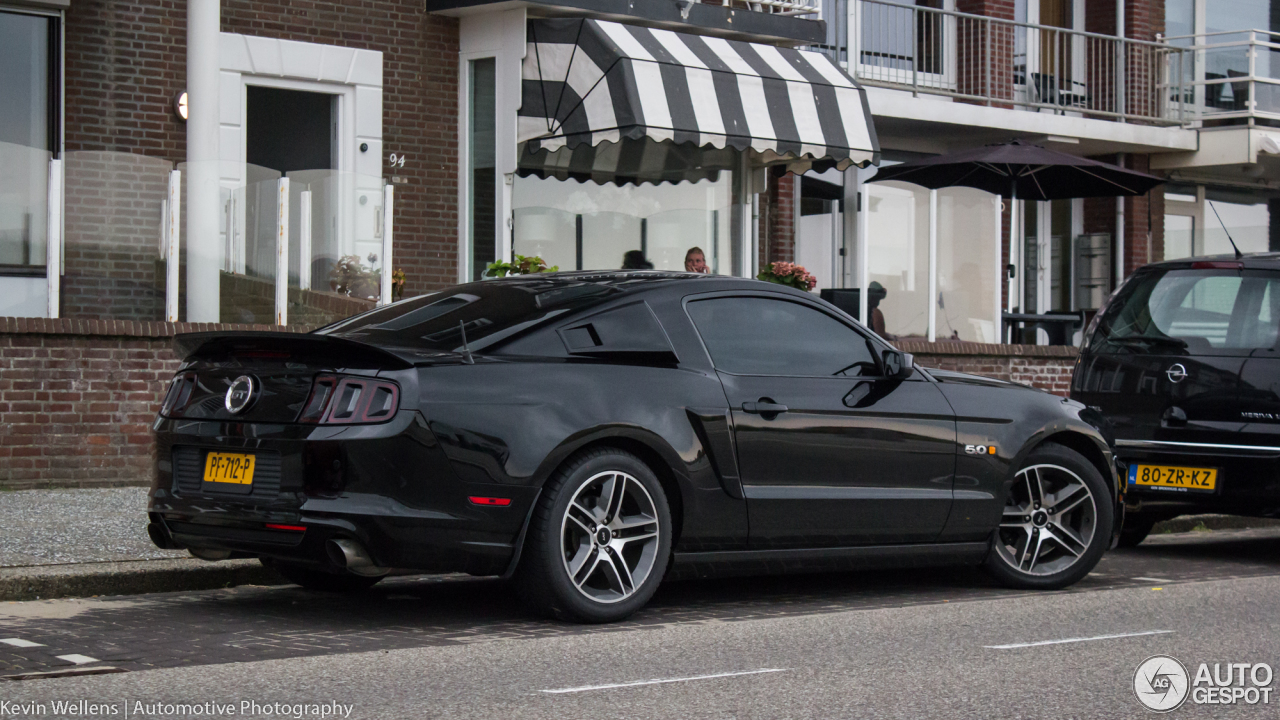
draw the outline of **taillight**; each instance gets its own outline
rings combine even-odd
[[[398,410],[399,388],[395,383],[364,378],[321,375],[315,379],[311,393],[298,422],[313,424],[367,424],[384,422],[393,418]]]
[[[1231,261],[1197,261],[1192,264],[1192,269],[1200,270],[1205,269],[1216,269],[1239,270],[1243,270],[1245,265],[1241,262]]]
[[[189,371],[177,374],[171,383],[160,410],[160,415],[169,418],[181,418],[192,396],[196,383],[196,373]]]

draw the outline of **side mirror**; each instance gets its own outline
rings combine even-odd
[[[882,355],[885,377],[896,379],[906,379],[911,375],[914,368],[913,356],[896,350],[885,350]]]

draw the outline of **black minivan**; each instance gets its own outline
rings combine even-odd
[[[1128,465],[1126,512],[1120,545],[1138,545],[1157,521],[1188,513],[1212,512],[1260,517],[1280,517],[1280,252],[1239,256],[1217,256],[1165,262],[1144,266],[1128,279],[1099,312],[1087,331],[1071,384],[1071,397],[1102,412],[1114,426],[1116,455]]]

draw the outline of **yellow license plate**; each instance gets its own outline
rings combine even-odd
[[[1200,468],[1176,466],[1141,465],[1131,465],[1129,469],[1129,484],[1139,486],[1182,491],[1213,492],[1216,488],[1218,470],[1213,468]]]
[[[207,482],[223,483],[241,485],[251,485],[255,466],[255,457],[251,454],[209,452],[207,456],[203,480]]]

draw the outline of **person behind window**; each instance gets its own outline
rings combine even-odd
[[[704,253],[699,247],[693,246],[687,252],[684,261],[684,268],[686,272],[703,273],[708,273],[709,269],[707,266]]]
[[[642,250],[631,250],[624,253],[621,269],[641,270],[654,268],[653,264],[647,260]]]
[[[885,317],[879,307],[880,302],[887,296],[887,291],[878,281],[872,281],[869,286],[868,298],[869,302],[869,323],[873,332],[888,340],[896,339],[890,335],[886,332]]]

